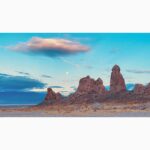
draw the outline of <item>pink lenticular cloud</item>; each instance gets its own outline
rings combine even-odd
[[[31,52],[33,54],[43,54],[51,57],[52,56],[58,56],[71,54],[85,52],[89,51],[91,49],[88,46],[80,44],[79,42],[75,42],[70,40],[62,39],[45,38],[33,37],[32,39],[27,42],[19,44],[11,48],[16,51],[29,53]]]

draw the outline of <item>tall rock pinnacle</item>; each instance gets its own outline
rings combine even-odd
[[[120,67],[117,65],[115,65],[112,69],[111,77],[110,82],[110,92],[115,93],[126,91],[126,88],[124,79],[121,73],[120,72]]]

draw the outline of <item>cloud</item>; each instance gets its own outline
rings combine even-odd
[[[52,76],[46,75],[41,75],[41,77],[46,78],[52,78]]]
[[[10,49],[11,49],[18,52],[23,52],[29,54],[33,54],[44,55],[50,57],[55,57],[69,55],[79,53],[83,53],[88,51],[91,49],[88,46],[84,45],[82,45],[78,42],[73,41],[64,39],[45,38],[35,37],[34,37],[29,40],[29,41],[22,43],[19,44],[15,46],[11,46]]]
[[[18,73],[24,75],[30,75],[30,74],[26,72],[16,71]]]
[[[59,91],[63,93],[68,93],[70,91]]]
[[[139,74],[150,74],[150,70],[126,70],[127,72]]]
[[[0,73],[0,77],[3,76],[9,77],[10,75],[4,73]]]
[[[47,85],[46,84],[39,81],[35,79],[32,79],[28,77],[24,76],[14,76],[6,74],[2,74],[1,72],[0,77],[0,91],[25,91],[32,90],[34,88],[43,88]]]
[[[49,86],[49,88],[63,88],[65,87],[59,86]]]

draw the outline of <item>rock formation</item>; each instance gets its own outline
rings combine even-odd
[[[103,84],[103,81],[99,78],[96,80],[95,80],[91,78],[89,77],[91,76],[86,76],[88,77],[83,77],[85,78],[80,79],[78,89],[77,87],[77,91],[76,93],[80,94],[87,93],[91,93],[104,94],[106,92],[105,88]]]
[[[150,82],[149,84],[145,86],[141,84],[136,84],[134,89],[133,92],[135,94],[141,94],[143,97],[150,96]]]
[[[133,90],[133,93],[136,94],[144,94],[145,90],[145,86],[141,84],[136,84]]]
[[[110,91],[107,91],[104,86],[103,83],[103,81],[99,78],[96,80],[93,79],[88,76],[81,79],[80,78],[78,89],[77,87],[77,91],[67,97],[61,97],[63,96],[59,93],[56,93],[50,88],[47,89],[47,94],[43,103],[44,104],[62,104],[62,102],[71,104],[76,103],[78,104],[85,103],[104,102],[109,101],[107,102],[113,101],[118,102],[141,101],[141,100],[144,101],[150,100],[150,83],[146,86],[145,86],[141,84],[136,84],[133,90],[131,91],[127,91],[126,88],[125,81],[121,73],[120,72],[120,67],[117,65],[115,65],[112,69],[111,77],[110,82]]]
[[[145,90],[144,94],[147,95],[149,95],[150,97],[150,82],[146,87],[145,85]]]
[[[96,101],[96,100],[98,97],[99,96],[105,95],[106,93],[105,86],[104,88],[103,81],[99,78],[96,80],[95,80],[91,78],[89,77],[91,76],[86,76],[88,77],[85,77],[81,79],[80,78],[79,85],[76,92],[72,94],[68,97],[68,101],[70,101],[72,103],[77,103],[92,102]]]
[[[56,93],[50,88],[47,89],[47,94],[44,101],[44,104],[48,104],[57,103],[61,102],[62,99],[62,95],[60,93]]]
[[[115,65],[112,69],[111,77],[110,82],[110,92],[113,93],[123,92],[126,91],[126,88],[124,79],[121,73],[120,72],[120,67],[117,65]]]

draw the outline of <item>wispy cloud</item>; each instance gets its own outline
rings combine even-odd
[[[85,68],[89,69],[93,69],[94,67],[90,65],[84,65]]]
[[[70,55],[72,54],[83,53],[89,51],[90,49],[89,47],[78,42],[73,41],[65,39],[61,39],[47,38],[34,37],[29,40],[29,41],[13,46],[9,47],[11,49],[18,52],[23,52],[28,54],[43,55],[50,57],[54,57]]]
[[[60,89],[61,88],[65,88],[63,86],[59,86],[55,85],[56,86],[49,86],[49,88],[56,88]]]
[[[139,74],[150,74],[150,70],[126,70],[127,72]]]
[[[46,78],[52,78],[52,76],[46,75],[42,74],[44,75],[41,75],[41,77]]]
[[[66,90],[62,91],[59,91],[63,93],[68,93],[70,91],[64,91]]]
[[[30,75],[30,74],[26,72],[16,71],[18,73],[24,75]]]

